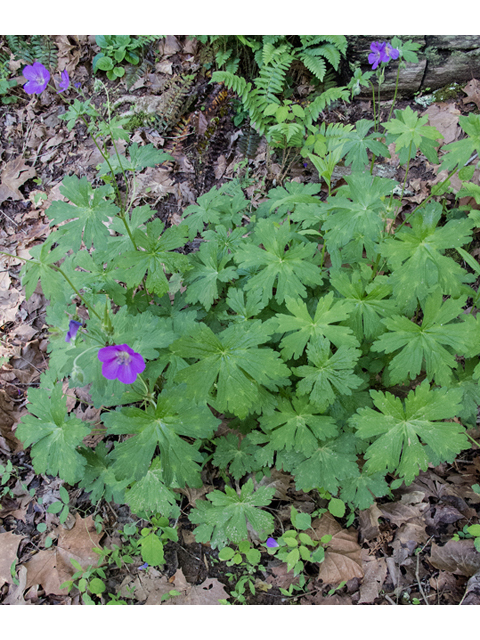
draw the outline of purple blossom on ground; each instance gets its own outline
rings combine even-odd
[[[140,566],[139,565],[139,570],[146,570],[144,569],[148,568],[148,564],[146,561],[145,563]]]
[[[372,70],[375,70],[380,62],[388,62],[389,59],[385,51],[386,43],[372,42],[370,46],[371,52],[368,57],[369,64],[372,64]]]
[[[109,380],[117,379],[124,384],[132,384],[136,379],[138,374],[143,372],[145,368],[145,362],[142,356],[134,351],[126,344],[118,345],[101,348],[98,353],[98,358],[102,363],[102,375]]]
[[[392,59],[397,60],[400,54],[400,53],[398,49],[392,47],[391,43],[386,43],[385,46],[385,53],[388,57],[388,59]]]
[[[23,70],[23,75],[28,81],[23,87],[27,94],[41,94],[45,89],[50,79],[50,73],[40,62],[36,61],[31,65],[26,66]]]
[[[75,84],[74,82],[74,87],[78,89],[79,88],[81,87],[81,82],[76,82]]]
[[[57,93],[58,94],[69,88],[70,82],[69,76],[67,70],[65,70],[61,72],[61,80],[58,85],[60,89]]]
[[[65,341],[69,343],[75,338],[79,328],[83,325],[80,321],[70,320],[69,324],[69,328],[67,333],[66,336]]]
[[[275,538],[269,537],[266,542],[266,546],[269,548],[275,548],[279,547],[279,546],[278,542],[274,539]]]

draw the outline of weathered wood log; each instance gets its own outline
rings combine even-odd
[[[398,96],[408,98],[420,91],[429,89],[436,90],[452,83],[466,83],[475,78],[480,79],[480,35],[462,35],[456,36],[446,35],[418,36],[398,35],[403,42],[410,40],[422,46],[417,52],[419,63],[407,63],[406,68],[400,70]],[[395,36],[387,35],[376,35],[374,36],[347,36],[348,46],[346,61],[342,69],[342,83],[347,83],[358,65],[364,71],[371,69],[368,60],[371,41],[390,41]],[[385,81],[381,88],[381,97],[385,99],[393,97],[398,65],[393,59],[385,69]],[[368,97],[372,92],[363,87],[360,97]],[[375,78],[372,78],[376,87]]]

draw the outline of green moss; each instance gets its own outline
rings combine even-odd
[[[433,92],[434,100],[436,102],[443,102],[449,99],[456,98],[463,94],[463,87],[457,83],[452,83]]]
[[[127,131],[132,132],[142,127],[151,126],[154,121],[154,115],[141,112],[131,117],[122,127]]]

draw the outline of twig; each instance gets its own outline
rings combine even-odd
[[[397,603],[392,600],[388,594],[385,594],[384,596],[387,601],[390,602],[391,605],[397,606]]]
[[[0,208],[0,213],[1,213],[7,218],[16,226],[18,226],[18,223],[17,223],[11,218],[2,210]]]
[[[431,539],[433,537],[431,536],[417,554],[417,559],[415,576],[417,580],[417,584],[419,588],[421,594],[427,606],[428,605],[430,604],[426,596],[422,585],[420,581],[419,572],[420,555],[421,553],[425,548]]]

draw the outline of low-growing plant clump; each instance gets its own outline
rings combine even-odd
[[[205,466],[216,468],[226,483],[206,494],[189,513],[196,541],[220,550],[220,559],[243,567],[245,573],[236,582],[235,600],[244,603],[247,590],[254,593],[253,573],[261,558],[249,541],[249,530],[297,576],[308,563],[322,563],[329,536],[316,540],[311,534],[311,516],[292,509],[290,530],[280,532],[269,509],[276,490],[263,481],[274,469],[292,474],[297,489],[325,497],[330,513],[351,523],[355,514],[433,465],[451,461],[469,445],[480,399],[480,335],[477,284],[480,268],[468,251],[480,219],[479,211],[456,204],[454,217],[445,198],[454,174],[463,182],[456,199],[468,194],[480,203],[479,187],[470,181],[475,167],[471,157],[480,151],[480,115],[458,118],[465,137],[438,150],[441,134],[410,108],[391,110],[389,121],[360,120],[354,125],[316,123],[320,112],[333,100],[351,98],[376,73],[379,92],[385,67],[392,59],[401,64],[416,60],[415,45],[408,42],[372,43],[368,73],[356,72],[349,86],[330,88],[302,106],[265,86],[269,65],[279,72],[297,55],[317,77],[327,61],[335,65],[345,51],[341,37],[320,36],[295,50],[286,43],[256,42],[262,65],[254,88],[231,70],[212,75],[237,92],[251,124],[282,159],[286,175],[293,155],[310,162],[328,187],[327,199],[320,197],[320,184],[287,180],[271,189],[256,209],[246,197],[238,179],[210,190],[183,211],[181,224],[166,228],[148,205],[133,206],[135,172],[167,162],[171,157],[150,145],[132,144],[119,116],[104,120],[90,99],[73,99],[63,117],[70,129],[82,121],[88,128],[104,158],[95,184],[77,175],[66,176],[59,191],[67,201],[54,201],[46,211],[54,230],[44,243],[34,247],[21,272],[28,299],[39,283],[48,301],[47,321],[50,327],[49,366],[38,387],[29,390],[29,414],[23,418],[15,434],[30,449],[35,472],[56,476],[89,492],[92,504],[104,500],[127,505],[138,516],[158,523],[145,533],[140,548],[145,562],[164,553],[157,528],[180,516],[180,489],[202,487]],[[418,152],[449,174],[405,219],[398,215],[411,162]],[[93,407],[102,409],[103,440],[93,448],[82,444],[92,425],[68,414],[61,381],[72,387],[88,387]],[[374,164],[387,157],[392,143],[406,174],[403,183],[373,175]],[[42,63],[35,62],[24,70],[27,94],[44,92],[51,75]],[[352,168],[343,185],[335,188],[331,175],[340,165]],[[135,42],[121,42],[125,60],[136,63]],[[57,93],[68,96],[70,81],[65,71],[57,83]],[[121,63],[117,40],[99,43]],[[89,577],[78,567],[71,586],[80,580],[85,594]],[[96,577],[90,593],[104,592],[102,576]],[[98,69],[108,69],[105,55],[96,61]],[[116,149],[119,139],[128,143],[124,154]],[[198,251],[188,249],[196,238],[200,243]],[[68,501],[58,506],[68,514]],[[218,434],[222,419],[229,425]]]

